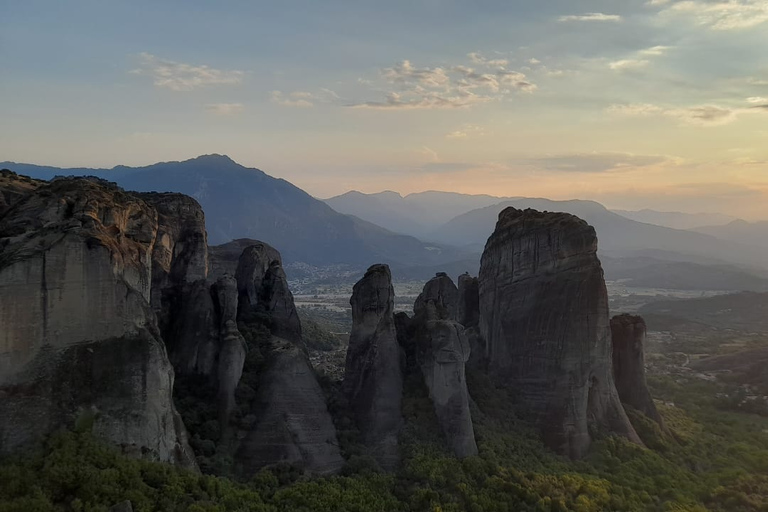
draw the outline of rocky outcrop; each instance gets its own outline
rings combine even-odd
[[[252,475],[262,467],[279,463],[286,463],[302,467],[307,473],[323,475],[334,474],[341,470],[344,461],[340,454],[335,428],[327,408],[324,395],[314,372],[303,351],[290,341],[273,338],[267,354],[267,362],[259,383],[256,404],[257,421],[254,427],[247,433],[238,450],[238,460],[243,466],[245,475]]]
[[[611,320],[611,327],[613,347],[613,373],[617,391],[622,402],[638,410],[659,424],[663,429],[664,425],[648,389],[645,372],[644,347],[647,329],[644,319],[639,316],[624,314],[615,316]]]
[[[247,351],[246,343],[237,326],[236,318],[238,303],[237,283],[232,276],[226,275],[217,280],[212,289],[216,302],[216,311],[219,324],[218,337],[218,369],[217,373],[220,423],[225,426],[235,408],[235,392],[241,378]]]
[[[158,230],[157,211],[141,199],[101,180],[64,178],[37,185],[27,194],[13,203],[0,220],[0,344],[0,452],[9,453],[62,427],[87,426],[98,436],[129,451],[159,460],[194,466],[184,427],[171,401],[174,375],[150,305],[152,254]]]
[[[446,273],[436,273],[436,277],[427,282],[422,292],[416,300],[414,304],[414,314],[417,316],[424,316],[429,315],[434,316],[438,319],[456,320],[459,301],[459,293],[457,287]],[[434,311],[426,312],[428,308],[434,309]]]
[[[270,329],[275,336],[288,340],[298,345],[303,346],[301,325],[282,265],[280,253],[267,244],[259,242],[257,244],[247,247],[240,256],[236,273],[239,295],[241,317],[260,313],[268,315],[271,320]]]
[[[585,455],[594,435],[601,432],[615,433],[641,443],[622,406],[613,380],[609,315],[607,293],[600,263],[597,257],[597,240],[594,228],[573,215],[507,208],[500,213],[498,222],[482,256],[479,283],[481,337],[484,343],[483,357],[491,377],[497,385],[507,387],[517,395],[522,414],[538,425],[547,444],[560,453],[576,458]]]
[[[374,265],[368,269],[363,278],[354,285],[351,301],[353,323],[346,360],[343,388],[355,416],[365,444],[382,467],[389,470],[396,468],[399,462],[398,436],[402,423],[401,411],[403,387],[403,378],[400,363],[401,358],[393,316],[394,291],[389,267],[385,265]]]
[[[204,214],[198,202],[191,197],[175,193],[137,193],[136,195],[155,208],[158,213],[158,230],[152,253],[152,290],[151,303],[154,309],[159,312],[161,328],[167,320],[164,315],[173,299],[162,295],[178,293],[183,286],[207,278],[208,264],[207,238]]]
[[[299,317],[282,267],[280,253],[265,243],[256,241],[242,251],[236,271],[236,285],[239,298],[238,319],[246,325],[258,324],[269,328],[271,339],[259,347],[265,360],[260,372],[255,406],[252,412],[256,419],[254,426],[239,436],[243,438],[237,450],[237,457],[247,477],[266,465],[285,463],[299,466],[309,473],[326,475],[338,472],[343,465],[335,429],[320,386],[307,356]]]
[[[477,326],[479,322],[479,288],[478,279],[467,274],[462,274],[458,280],[458,296],[457,321],[467,329],[472,328]]]
[[[458,292],[451,279],[444,274],[440,273],[426,284],[414,307],[415,312],[410,331],[414,337],[416,357],[439,422],[450,447],[455,455],[461,458],[478,453],[469,406],[469,394],[467,388],[465,366],[470,356],[470,346],[464,332],[464,327],[455,321]]]

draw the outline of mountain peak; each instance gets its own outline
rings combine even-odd
[[[201,155],[187,161],[192,161],[204,163],[219,163],[236,164],[236,162],[226,155],[218,154],[215,153],[211,154]]]

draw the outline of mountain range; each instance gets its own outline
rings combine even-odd
[[[66,169],[8,162],[0,162],[0,167],[38,179],[50,179],[58,175],[93,175],[115,182],[125,189],[142,192],[180,192],[194,197],[204,209],[210,245],[217,245],[241,238],[256,238],[279,248],[286,262],[300,261],[318,265],[340,264],[367,265],[373,260],[396,265],[437,264],[462,258],[463,253],[455,248],[424,243],[413,237],[395,233],[354,216],[341,214],[287,181],[275,178],[258,169],[245,167],[222,155],[205,155],[187,161],[159,163],[143,167],[118,166],[111,169],[72,168]]]
[[[608,279],[629,279],[648,286],[673,280],[683,289],[764,289],[762,278],[768,275],[768,223],[727,222],[732,218],[717,214],[689,214],[646,210],[613,212],[597,202],[579,200],[563,201],[430,191],[403,196],[391,190],[371,195],[353,191],[322,201],[282,179],[275,178],[255,168],[247,168],[222,155],[207,155],[180,162],[165,162],[143,167],[118,166],[111,169],[66,169],[8,162],[0,162],[0,166],[35,178],[50,179],[58,175],[94,175],[115,182],[127,190],[180,192],[194,197],[204,208],[210,245],[216,245],[247,237],[262,240],[280,249],[286,262],[303,262],[318,266],[340,264],[364,267],[374,260],[390,264],[395,275],[417,279],[428,278],[437,270],[453,273],[477,272],[481,252],[501,210],[508,206],[572,213],[590,222],[598,233],[601,257],[605,258]],[[708,222],[713,225],[686,230],[672,228],[666,225],[698,225]],[[659,225],[627,218],[655,220]]]

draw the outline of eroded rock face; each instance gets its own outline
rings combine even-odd
[[[157,212],[142,200],[100,180],[80,178],[41,183],[21,199],[17,199],[0,220],[0,344],[0,452],[7,453],[34,442],[60,428],[74,427],[75,422],[90,424],[95,435],[131,451],[158,460],[193,466],[194,460],[187,445],[185,428],[174,408],[171,396],[174,376],[150,306],[151,256],[158,229]]]
[[[381,466],[387,470],[395,469],[399,462],[398,436],[402,423],[401,411],[403,387],[403,378],[400,363],[401,358],[393,316],[394,291],[389,267],[385,265],[375,265],[370,267],[363,278],[355,284],[350,302],[352,309],[353,325],[346,360],[343,389],[348,397],[363,436],[363,440]]]
[[[257,402],[257,422],[253,429],[247,433],[238,451],[238,459],[243,465],[246,475],[254,474],[262,467],[279,463],[287,463],[299,466],[309,473],[323,475],[334,474],[341,470],[344,461],[340,454],[335,428],[327,408],[324,395],[313,370],[303,351],[290,341],[273,338],[265,370],[260,379]]]
[[[236,273],[236,277],[238,285],[241,317],[246,316],[250,313],[263,313],[269,315],[272,320],[271,330],[274,335],[288,340],[298,345],[303,346],[301,325],[282,265],[280,253],[267,244],[259,242],[245,249],[240,257]]]
[[[584,456],[596,432],[611,432],[641,443],[623,409],[613,380],[607,292],[600,263],[597,257],[597,240],[594,229],[573,215],[506,208],[500,215],[495,231],[489,239],[482,257],[479,284],[481,337],[484,342],[484,358],[491,377],[497,384],[508,387],[517,394],[522,413],[540,427],[546,444],[560,453],[576,458]]]
[[[459,293],[456,286],[447,274],[441,272],[425,284],[423,291],[416,300],[414,304],[414,314],[417,316],[430,314],[431,315],[437,315],[438,319],[456,320],[457,316],[459,301]],[[427,313],[426,308],[432,308],[435,310]]]
[[[450,278],[443,274],[439,274],[427,283],[414,306],[415,313],[410,331],[414,337],[416,357],[439,422],[446,436],[449,445],[456,456],[461,458],[478,454],[469,405],[469,397],[466,381],[465,365],[470,356],[470,345],[465,335],[464,327],[455,321],[458,298],[458,291]]]
[[[647,329],[644,319],[639,316],[625,314],[616,316],[611,319],[611,326],[613,346],[613,373],[617,391],[622,402],[638,410],[655,421],[663,428],[663,421],[655,405],[648,389],[645,372],[644,347]]]
[[[477,326],[479,322],[479,286],[478,279],[467,274],[462,274],[458,280],[458,296],[457,321],[467,329],[472,328]]]
[[[225,275],[217,280],[212,288],[216,301],[217,318],[219,323],[218,340],[218,369],[217,373],[220,422],[225,425],[235,408],[235,391],[242,375],[247,351],[246,343],[237,326],[236,316],[238,304],[237,284],[233,276]]]
[[[163,294],[172,293],[187,284],[206,279],[208,272],[208,261],[207,238],[203,209],[196,200],[186,195],[175,193],[137,193],[136,195],[155,208],[158,213],[158,230],[152,252],[152,290],[151,303],[154,309],[159,312],[161,329],[167,320],[163,316],[163,311],[167,311],[170,299]]]

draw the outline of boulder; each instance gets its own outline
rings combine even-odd
[[[644,348],[647,328],[644,319],[639,316],[624,314],[615,316],[611,320],[611,327],[613,347],[613,371],[614,379],[619,396],[622,402],[638,410],[659,424],[664,429],[663,421],[650,394],[647,384],[645,371]]]
[[[403,377],[401,367],[401,357],[393,315],[394,293],[389,266],[379,264],[370,267],[362,279],[354,285],[351,301],[353,323],[346,360],[343,388],[355,416],[365,444],[382,467],[388,470],[395,469],[399,463],[398,437],[402,424],[401,410],[403,389]]]
[[[487,242],[482,258],[479,278],[480,334],[484,344],[483,355],[491,378],[497,385],[509,388],[518,398],[521,414],[539,427],[546,443],[559,453],[578,459],[586,453],[594,436],[600,433],[616,433],[636,443],[640,441],[621,404],[613,379],[608,298],[601,265],[597,257],[597,239],[594,228],[574,215],[508,208],[500,213],[496,229]]]
[[[0,221],[0,344],[0,453],[8,453],[37,441],[60,428],[89,428],[98,437],[148,458],[194,467],[194,460],[186,440],[186,432],[172,401],[174,375],[149,302],[153,248],[159,228],[155,208],[103,180],[65,178],[38,184],[34,190],[15,202]]]

